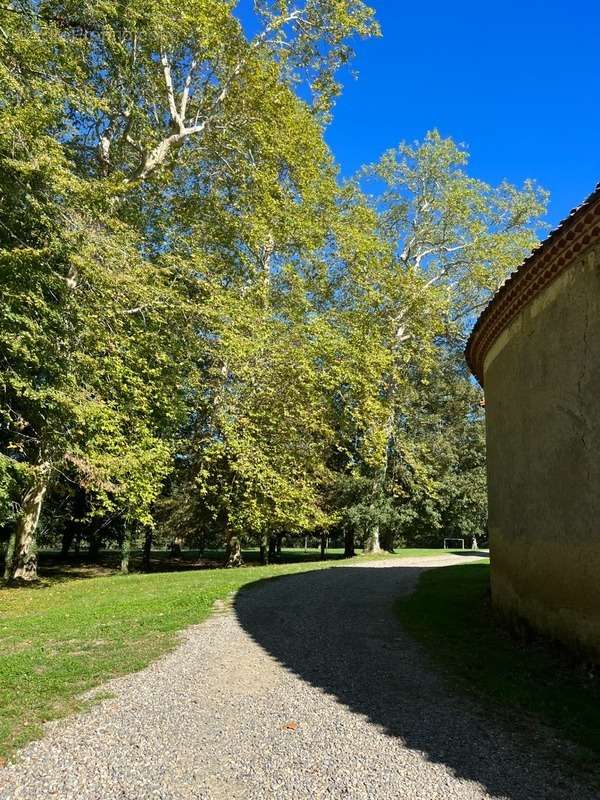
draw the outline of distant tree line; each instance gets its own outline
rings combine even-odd
[[[0,545],[6,579],[35,580],[38,547],[87,550],[92,559],[102,547],[120,546],[126,570],[132,544],[143,544],[147,565],[153,545],[223,546],[228,565],[240,564],[243,543],[259,545],[265,562],[283,537],[334,536],[345,542],[346,551],[438,543],[442,536],[484,532],[486,515],[481,391],[469,379],[462,356],[466,330],[490,295],[533,246],[547,196],[534,184],[492,186],[468,176],[466,149],[432,131],[420,143],[402,144],[343,183],[323,137],[355,38],[380,34],[372,12],[361,0],[255,0],[251,36],[235,16],[230,0],[110,0],[99,2],[16,0],[0,10]]]

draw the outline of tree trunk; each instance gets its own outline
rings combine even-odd
[[[229,534],[227,540],[225,566],[228,568],[238,567],[243,565],[240,540],[238,536],[234,534]]]
[[[175,557],[180,558],[182,555],[182,546],[183,540],[181,536],[176,536],[170,547],[171,552],[171,556],[175,558]]]
[[[265,534],[261,536],[260,545],[260,561],[262,565],[269,565],[269,558],[270,554],[268,536]]]
[[[71,519],[68,522],[63,533],[62,539],[61,552],[62,557],[66,558],[73,543],[76,538],[80,539],[86,526],[85,520],[88,509],[88,505],[86,492],[81,487],[77,487],[73,498]]]
[[[275,558],[276,552],[276,542],[275,538],[272,534],[269,538],[268,554],[271,561]]]
[[[355,547],[355,541],[354,530],[350,528],[345,530],[344,541],[344,558],[352,558],[356,556]]]
[[[44,498],[48,485],[50,468],[49,464],[43,464],[35,468],[35,473],[30,486],[23,497],[21,513],[16,524],[15,548],[12,560],[12,578],[16,580],[31,581],[37,580],[37,556],[35,552],[35,536]]]
[[[88,556],[89,560],[93,562],[97,562],[99,558],[100,548],[102,541],[101,534],[100,536],[99,531],[94,531],[90,533]]]
[[[66,558],[73,543],[75,536],[76,532],[72,522],[71,520],[63,532],[62,540],[61,545],[61,556],[63,559]]]
[[[320,560],[326,560],[327,541],[327,537],[326,532],[321,532],[320,537]]]
[[[151,572],[151,554],[153,538],[152,528],[146,528],[143,551],[143,568],[144,572]]]
[[[388,531],[386,534],[381,537],[380,545],[382,549],[388,552],[393,553],[395,552],[394,547],[394,535],[392,531]]]
[[[284,534],[280,533],[276,535],[276,554],[279,558],[280,557],[282,552],[282,542]]]
[[[386,435],[386,439],[385,452],[383,456],[383,460],[373,488],[373,497],[371,511],[375,510],[376,503],[384,494],[388,468],[390,445],[392,440],[394,427],[394,409],[390,413],[385,427]],[[380,534],[379,523],[374,523],[368,532],[367,538],[364,544],[363,552],[367,554],[376,554],[381,552]],[[403,334],[399,330],[400,342]]]
[[[13,526],[9,539],[6,545],[4,571],[4,579],[9,580],[12,575],[12,571],[14,556],[16,541],[16,526]]]
[[[379,529],[379,524],[374,524],[369,531],[367,538],[364,545],[364,553],[369,554],[375,554],[381,552]]]
[[[121,548],[121,562],[120,569],[122,574],[128,574],[130,567],[131,547],[133,535],[133,529],[128,525],[126,525],[125,532]]]

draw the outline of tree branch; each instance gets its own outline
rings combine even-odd
[[[116,115],[109,118],[108,124],[105,130],[101,134],[97,126],[98,142],[97,149],[101,172],[105,177],[109,174],[111,169],[110,150],[116,130]]]
[[[251,53],[264,43],[270,34],[288,24],[301,18],[302,12],[299,8],[271,23],[251,42],[250,46],[237,62],[217,95],[211,104],[202,121],[198,122],[198,114],[193,124],[186,127],[185,116],[189,102],[193,72],[197,64],[196,59],[192,60],[184,85],[180,106],[178,111],[173,83],[170,63],[166,52],[161,50],[161,61],[166,88],[171,120],[177,130],[164,138],[149,152],[144,157],[142,162],[132,176],[125,179],[126,184],[144,180],[164,162],[169,152],[189,137],[200,134],[207,128],[214,118],[218,109],[228,95],[231,85],[246,63]]]
[[[190,66],[185,82],[181,101],[180,114],[181,119],[185,121],[187,106],[190,94],[190,89],[193,73],[197,64],[196,59],[193,59]]]
[[[171,119],[180,129],[183,127],[183,122],[178,111],[173,86],[170,64],[167,56],[165,52],[161,50],[161,62],[163,69],[163,74],[167,91],[168,102]]]

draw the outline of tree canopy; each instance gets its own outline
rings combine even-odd
[[[480,394],[468,377],[460,354],[469,323],[494,290],[534,245],[547,198],[534,182],[493,187],[468,175],[467,150],[433,131],[421,143],[402,144],[344,184],[323,138],[356,39],[380,34],[372,9],[359,0],[256,0],[252,25],[244,29],[230,0],[66,2],[20,0],[0,10],[0,518],[7,578],[34,579],[37,541],[69,548],[74,539],[96,550],[102,541],[121,544],[125,563],[133,538],[225,544],[229,565],[240,564],[242,542],[260,543],[266,557],[272,537],[329,534],[372,549],[438,541],[442,532],[482,532],[485,528],[484,443]]]

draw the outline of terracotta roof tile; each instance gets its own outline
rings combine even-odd
[[[472,372],[483,386],[483,363],[487,352],[497,337],[512,320],[522,307],[526,305],[567,266],[582,248],[589,243],[593,235],[600,234],[600,182],[591,194],[550,232],[546,239],[537,246],[519,268],[511,273],[495,293],[475,324],[468,341],[465,352],[467,362]]]

